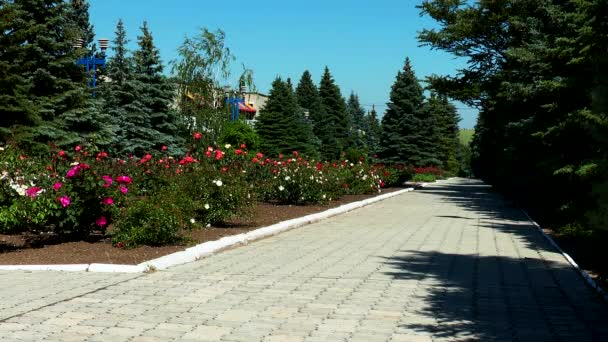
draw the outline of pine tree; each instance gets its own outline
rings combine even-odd
[[[321,124],[322,120],[326,117],[326,113],[322,105],[318,90],[313,81],[310,73],[307,69],[302,75],[295,91],[298,104],[303,110],[303,112],[308,112],[308,116],[317,144],[317,149],[319,149],[321,142],[319,137],[323,135],[323,131],[326,127]]]
[[[311,128],[298,113],[298,108],[295,96],[286,83],[278,77],[273,83],[268,100],[256,123],[256,129],[261,141],[261,148],[264,153],[275,156],[281,153],[290,153],[295,150],[305,155],[314,156],[316,152],[312,143],[314,138]]]
[[[374,105],[371,110],[364,119],[364,128],[366,140],[367,147],[370,154],[374,155],[380,152],[380,141],[382,134],[382,128],[378,119],[376,111]]]
[[[432,93],[430,97],[426,102],[424,106],[424,110],[430,116],[434,116],[434,124],[431,129],[427,134],[432,137],[430,144],[430,153],[437,156],[440,162],[437,166],[441,166],[445,170],[453,174],[457,173],[459,168],[458,157],[460,143],[458,134],[459,130],[458,123],[460,120],[456,109],[448,100],[446,96],[442,96]]]
[[[347,102],[347,111],[349,112],[349,116],[352,118],[352,122],[351,131],[352,141],[354,145],[357,149],[366,149],[367,147],[365,133],[366,135],[365,126],[365,110],[361,106],[358,95],[353,92],[352,91]]]
[[[326,112],[325,117],[319,120],[318,124],[321,128],[318,137],[321,141],[321,146],[320,151],[323,158],[329,160],[334,160],[340,158],[340,153],[350,146],[350,138],[349,131],[351,123],[349,114],[346,109],[346,105],[339,88],[335,83],[328,68],[326,66],[319,87],[319,94],[324,111]]]
[[[423,102],[423,91],[412,69],[409,58],[406,59],[403,70],[399,71],[391,90],[388,108],[382,119],[382,126],[381,149],[379,155],[382,159],[391,162],[397,162],[421,166],[429,162],[429,157],[421,147],[421,142],[425,140],[424,121],[421,109]]]
[[[39,151],[46,150],[47,143],[52,141],[60,144],[68,144],[103,135],[104,118],[97,115],[96,106],[85,84],[85,76],[83,68],[75,63],[76,59],[88,50],[73,48],[76,39],[91,35],[90,26],[81,20],[75,21],[77,10],[86,11],[86,6],[77,8],[71,3],[59,0],[51,1],[34,0],[4,2],[0,8],[3,17],[0,38],[0,87],[3,88],[0,97],[0,135],[5,139],[11,137],[21,144]]]
[[[162,73],[163,68],[158,50],[154,43],[146,21],[141,28],[143,34],[138,37],[138,50],[133,53],[133,71],[131,81],[127,76],[126,90],[132,94],[132,100],[126,102],[123,106],[126,115],[123,130],[124,134],[121,146],[124,152],[136,153],[140,154],[152,148],[158,148],[162,145],[170,146],[180,144],[177,135],[177,115],[169,108],[174,96],[173,87]],[[122,74],[128,68],[128,63],[123,66]],[[111,63],[116,64],[118,60],[114,59]],[[119,32],[117,28],[117,36]]]

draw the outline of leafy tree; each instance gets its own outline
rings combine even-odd
[[[439,164],[433,142],[435,135],[432,131],[434,124],[434,117],[428,112],[423,110],[423,91],[412,69],[409,58],[406,58],[403,69],[398,72],[390,94],[390,101],[387,105],[388,109],[382,119],[382,134],[380,142],[380,151],[379,156],[385,161],[404,163],[419,166]]]
[[[171,62],[175,82],[177,86],[177,105],[182,118],[187,124],[189,129],[193,131],[206,131],[207,143],[213,143],[221,136],[223,128],[226,124],[230,116],[223,104],[225,99],[223,94],[220,90],[230,75],[230,65],[235,58],[225,43],[225,33],[220,30],[213,32],[203,27],[198,34],[192,37],[186,37],[178,50],[179,58]],[[252,87],[252,73],[245,68],[242,77],[238,82]]]
[[[335,83],[328,68],[326,66],[320,83],[319,92],[322,106],[325,112],[325,116],[316,122],[316,127],[320,128],[317,136],[321,141],[321,146],[320,151],[323,158],[330,160],[339,158],[341,152],[345,150],[350,144],[350,134],[351,119],[347,110],[346,105],[339,88]]]
[[[260,145],[263,152],[270,155],[277,155],[280,153],[290,153],[295,150],[307,155],[315,155],[312,130],[298,113],[297,103],[294,95],[286,83],[279,78],[273,82],[267,103],[261,112],[256,123],[256,129],[261,141]]]

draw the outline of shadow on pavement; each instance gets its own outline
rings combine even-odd
[[[518,259],[494,256],[481,257],[476,255],[446,254],[437,252],[401,251],[397,256],[384,259],[390,271],[384,273],[398,280],[417,281],[417,289],[407,310],[414,310],[413,314],[429,318],[421,323],[404,324],[400,327],[416,333],[430,333],[436,338],[459,341],[608,341],[608,311],[606,305],[587,289],[572,267],[550,263],[541,259]],[[563,290],[567,285],[571,291]]]

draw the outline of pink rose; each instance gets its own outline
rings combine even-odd
[[[105,205],[113,205],[114,203],[113,199],[108,197],[108,198],[103,199],[102,202]]]
[[[71,202],[69,197],[67,196],[60,196],[62,197],[58,197],[58,200],[64,208],[70,205]]]
[[[106,175],[104,175],[103,177],[102,175],[102,180],[106,183],[102,186],[106,188],[111,186],[113,182],[113,180],[110,176]]]
[[[61,182],[57,182],[53,185],[53,189],[56,191],[60,189],[62,187],[62,183]]]
[[[116,177],[116,181],[121,184],[130,184],[132,183],[132,179],[129,176],[124,175]]]
[[[77,152],[81,151],[81,147],[82,146],[78,145],[75,147],[75,151]]]
[[[39,187],[34,186],[27,189],[26,192],[25,192],[28,197],[34,198],[43,190]]]
[[[105,227],[108,223],[108,221],[106,217],[104,216],[102,216],[98,218],[95,223],[99,226],[101,227]]]
[[[119,189],[122,192],[120,193],[127,194],[128,192],[128,188],[124,186],[120,186]]]

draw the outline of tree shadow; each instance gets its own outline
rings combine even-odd
[[[431,334],[435,338],[457,341],[608,341],[608,309],[605,303],[588,289],[569,265],[550,262],[542,259],[524,258],[520,259],[496,256],[480,256],[472,254],[451,254],[436,252],[400,251],[396,256],[385,258],[385,273],[398,281],[416,283],[416,290],[407,309],[414,318],[411,323],[403,323],[399,328],[414,333]]]
[[[406,309],[413,319],[405,319],[399,328],[414,333],[424,333],[440,339],[462,341],[608,341],[608,307],[605,301],[589,288],[575,269],[559,256],[555,256],[556,251],[521,210],[491,191],[491,187],[477,180],[463,180],[458,182],[435,184],[421,189],[418,193],[431,195],[445,203],[454,204],[461,210],[454,214],[437,215],[434,219],[468,219],[464,229],[476,229],[477,247],[496,243],[495,253],[492,248],[481,251],[459,248],[457,253],[434,250],[402,250],[390,257],[384,257],[383,273],[415,290]],[[509,248],[511,242],[521,249],[528,249],[524,256],[514,251],[501,255],[502,248]],[[495,240],[510,241],[501,248]]]
[[[548,251],[555,252],[554,248],[542,235],[521,209],[513,203],[506,200],[497,193],[492,192],[492,188],[481,181],[472,179],[463,179],[459,182],[436,184],[423,188],[418,192],[438,197],[443,202],[456,205],[478,219],[478,227],[495,229],[500,232],[512,235],[514,239],[522,242],[526,247]],[[435,216],[450,218],[449,216]]]

